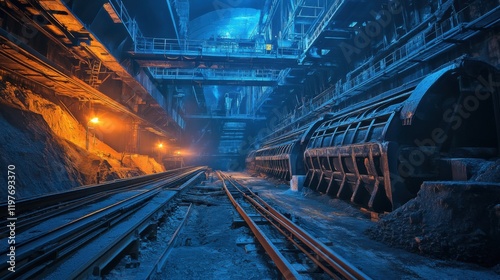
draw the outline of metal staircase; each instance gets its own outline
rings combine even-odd
[[[87,71],[89,75],[89,79],[87,81],[88,84],[94,88],[98,88],[102,82],[99,78],[101,71],[102,66],[102,62],[99,60],[93,60],[91,64],[91,66],[90,70]]]

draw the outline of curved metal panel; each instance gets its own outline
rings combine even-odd
[[[328,120],[332,118],[333,116],[329,114],[326,115],[316,121],[313,122],[304,132],[301,138],[300,139],[300,144],[302,145],[306,144],[309,140],[312,134],[320,125],[324,123],[325,120]]]
[[[421,102],[426,94],[431,91],[438,81],[444,78],[459,66],[457,64],[453,64],[429,75],[420,82],[415,89],[408,99],[406,100],[400,113],[400,118],[403,122],[403,125],[411,125],[415,113],[422,102]]]

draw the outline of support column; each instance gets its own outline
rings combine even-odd
[[[131,138],[128,147],[129,152],[132,153],[138,153],[139,139],[139,123],[135,121],[133,121],[131,131],[132,129]]]

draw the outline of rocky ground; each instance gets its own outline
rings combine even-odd
[[[140,255],[136,261],[138,265],[132,266],[132,256],[126,256],[120,262],[118,266],[107,274],[103,279],[142,279],[149,265],[156,262],[160,255],[164,252],[173,233],[179,225],[187,210],[186,204],[192,204],[192,210],[174,243],[175,245],[168,255],[162,275],[156,275],[158,279],[255,279],[275,279],[279,278],[277,271],[269,260],[261,251],[256,248],[251,231],[239,223],[234,225],[233,220],[239,220],[239,215],[221,189],[221,182],[214,182],[193,188],[186,193],[177,198],[178,207],[172,212],[168,214],[168,218],[159,225],[157,240],[149,242],[141,242]]]
[[[499,267],[500,259],[500,199],[500,160],[463,159],[469,181],[457,182],[424,182],[417,196],[404,205],[393,212],[384,216],[380,222],[368,230],[367,234],[373,238],[391,246],[401,248],[424,255],[442,259],[450,259],[479,264],[488,267]]]
[[[3,168],[2,173],[7,172],[7,165],[15,165],[17,193],[17,198],[25,197],[33,195],[62,190],[69,188],[78,186],[80,182],[85,182],[84,174],[78,172],[76,165],[78,164],[73,164],[69,158],[65,156],[64,141],[51,134],[50,129],[41,116],[30,112],[7,106],[1,106],[0,113],[0,127],[2,127],[2,133],[0,133],[1,150],[0,157],[0,166]],[[7,187],[0,188],[0,201],[6,201]],[[7,185],[6,176],[0,176],[0,182],[3,187]]]
[[[449,259],[440,259],[417,251],[409,252],[372,239],[366,232],[375,227],[382,224],[386,218],[382,217],[381,221],[372,220],[370,214],[366,214],[346,202],[313,192],[305,188],[300,192],[291,192],[288,185],[252,177],[243,173],[234,173],[233,178],[238,177],[243,181],[253,186],[253,190],[258,192],[261,196],[269,200],[283,212],[288,213],[296,220],[299,225],[311,232],[314,236],[325,238],[333,243],[331,248],[374,279],[498,279],[500,275],[500,265],[488,267]],[[390,238],[398,236],[404,229],[395,224]],[[498,252],[498,247],[492,247],[489,252]]]
[[[268,266],[263,254],[253,249],[247,251],[244,244],[238,245],[238,240],[252,240],[251,231],[245,227],[233,228],[233,220],[238,214],[229,202],[221,199],[219,205],[207,206],[200,205],[195,207],[193,214],[179,237],[182,241],[180,246],[173,250],[167,261],[163,279],[253,279],[257,280],[264,279],[276,279],[278,274]]]
[[[403,248],[417,253],[443,259],[451,259],[480,264],[489,267],[500,264],[500,185],[486,183],[464,182],[425,182],[421,188],[417,197],[384,217],[378,224],[367,231],[369,236],[392,246]]]
[[[228,173],[233,177],[247,184],[262,197],[314,236],[331,245],[333,250],[374,279],[500,279],[500,267],[487,267],[454,260],[446,260],[434,258],[418,251],[412,252],[392,247],[371,238],[364,232],[382,223],[371,219],[371,215],[345,202],[304,189],[299,192],[292,192],[288,186],[276,181],[252,177],[245,173]],[[250,230],[243,226],[235,227],[233,220],[240,218],[226,197],[220,190],[220,182],[216,181],[207,183],[190,190],[178,199],[181,203],[194,203],[193,212],[179,236],[179,241],[168,257],[165,273],[161,275],[160,279],[280,279],[276,270],[257,246],[249,246],[252,239]],[[104,278],[109,279],[132,279],[141,268],[128,268],[123,265]],[[152,243],[141,249],[141,255],[152,255],[154,251],[163,251],[170,235],[163,235],[161,243]],[[167,227],[159,231],[172,232],[175,227],[167,222]],[[398,230],[394,230],[394,236],[400,234]]]

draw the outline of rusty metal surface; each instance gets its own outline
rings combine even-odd
[[[292,174],[294,174],[296,170],[296,167],[294,163],[294,159],[296,158],[298,153],[297,148],[297,144],[295,141],[279,145],[261,149],[255,152],[255,167],[257,171],[265,173],[284,180],[290,180]]]
[[[261,198],[236,180],[219,173],[219,175],[225,187],[226,187],[224,180],[228,181],[232,185],[242,193],[246,200],[250,202],[255,209],[260,213],[279,231],[292,243],[326,273],[334,279],[371,279],[365,274],[321,242],[313,237],[307,232],[280,213],[273,208]],[[240,191],[241,187],[245,191]]]
[[[340,198],[349,200],[354,203],[378,212],[391,211],[400,206],[416,195],[422,182],[438,178],[453,180],[461,177],[454,172],[447,174],[438,166],[441,158],[465,156],[464,151],[469,151],[466,157],[481,158],[484,151],[494,150],[490,154],[500,153],[500,130],[498,126],[498,102],[494,102],[498,95],[498,70],[486,63],[480,61],[461,60],[449,64],[425,78],[411,91],[403,91],[399,94],[373,103],[366,101],[364,107],[342,112],[323,122],[314,132],[304,153],[304,161],[307,172],[305,185],[315,190]]]
[[[318,127],[322,124],[324,120],[331,118],[331,115],[326,115],[310,124],[303,126],[277,138],[267,141],[262,148],[251,153],[247,158],[247,166],[258,172],[264,173],[279,179],[290,181],[293,175],[305,175],[306,171],[304,169],[303,154],[311,136]],[[253,160],[255,164],[249,164]]]
[[[305,184],[318,191],[326,193],[335,197],[347,199],[357,204],[367,206],[372,209],[376,209],[380,211],[390,211],[392,207],[392,200],[390,172],[388,162],[388,142],[378,143],[357,144],[324,148],[308,149],[305,153],[306,162],[308,165],[308,172]]]
[[[285,279],[303,279],[298,273],[270,240],[260,229],[248,214],[244,210],[232,195],[227,186],[223,175],[218,171],[217,174],[221,180],[223,184],[224,189],[231,202],[241,216],[245,221],[259,242],[276,265],[282,274]]]
[[[154,279],[155,274],[159,274],[162,272],[167,259],[173,248],[179,243],[177,238],[179,234],[185,225],[187,220],[191,213],[193,203],[191,203],[188,208],[181,222],[171,237],[165,249],[159,258],[151,269],[147,274],[147,278],[146,276],[145,279]]]
[[[333,117],[323,122],[312,135],[304,155],[304,160],[307,172],[305,186],[338,198],[347,199],[354,203],[379,211],[391,211],[393,204],[389,164],[389,160],[393,160],[394,156],[388,156],[389,139],[395,138],[394,133],[390,128],[395,124],[395,116],[401,107],[400,102],[404,101],[410,95],[406,92],[396,98],[390,98],[381,102],[369,104],[364,108],[342,115]]]

